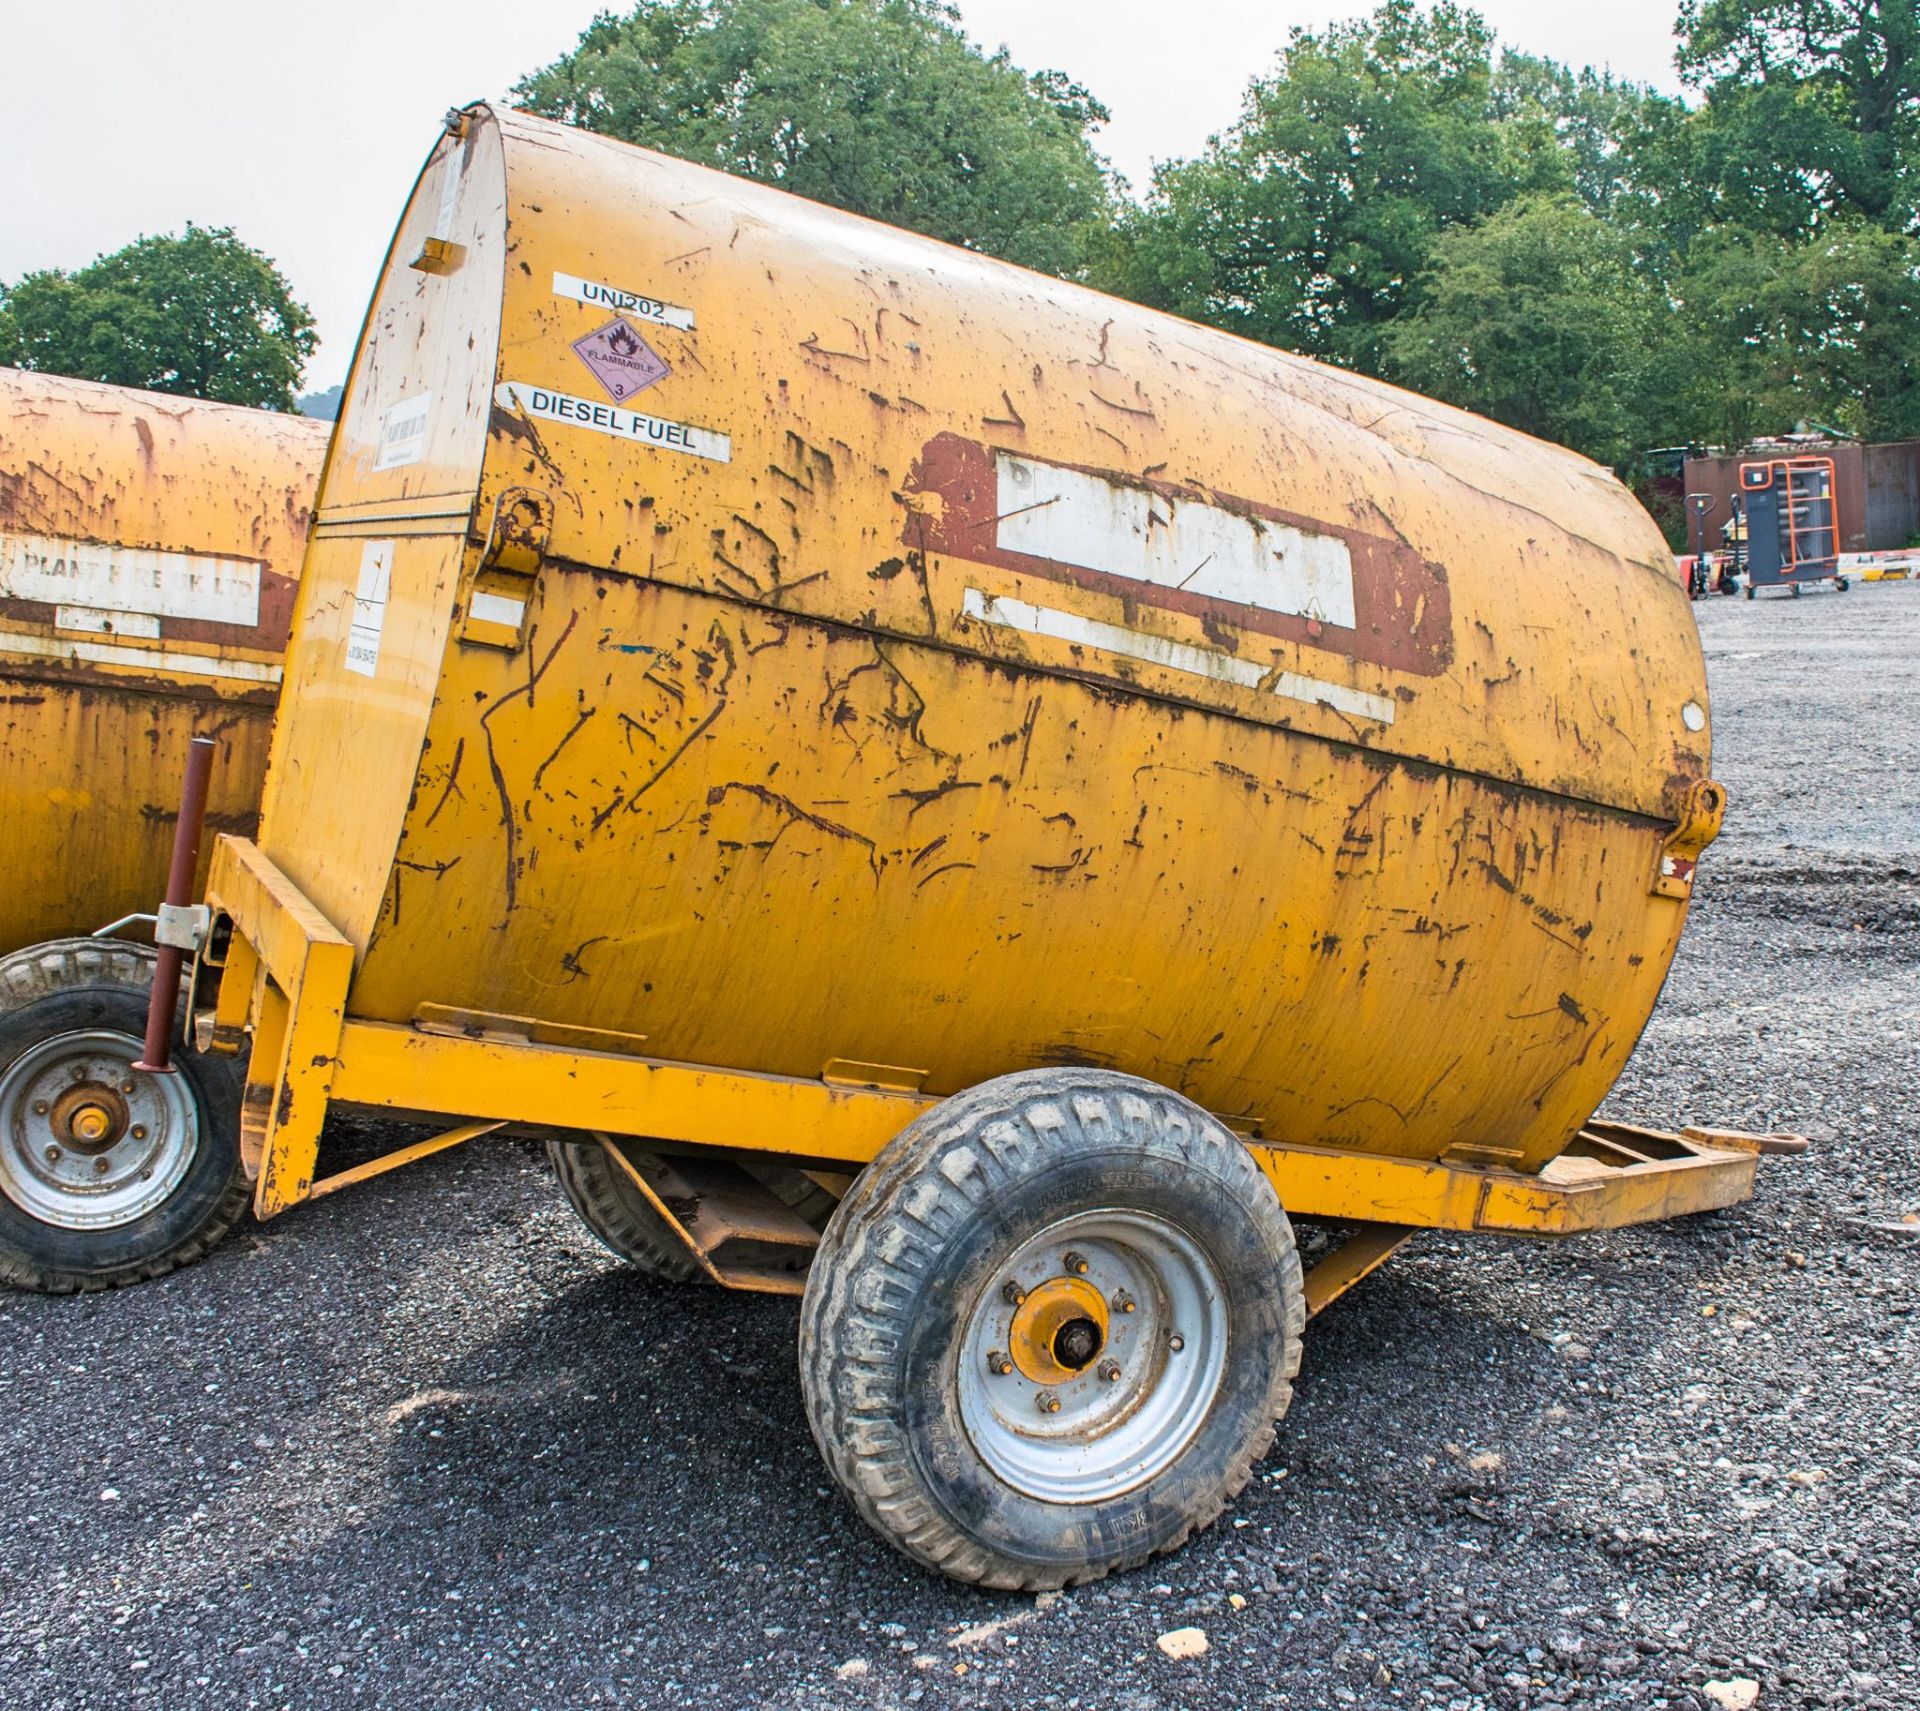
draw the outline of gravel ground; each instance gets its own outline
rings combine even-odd
[[[1734,801],[1663,1004],[1611,1106],[1618,1116],[1805,1129],[1816,1150],[1767,1165],[1752,1205],[1680,1224],[1544,1247],[1423,1237],[1311,1327],[1301,1391],[1271,1459],[1228,1518],[1174,1560],[1064,1597],[987,1596],[943,1584],[887,1551],[827,1489],[796,1396],[793,1304],[660,1287],[617,1269],[575,1224],[530,1148],[483,1143],[242,1235],[192,1272],[103,1299],[0,1298],[0,1706],[717,1706],[1190,1706],[1709,1707],[1757,1682],[1760,1705],[1920,1706],[1920,1407],[1914,1322],[1920,1167],[1911,1130],[1920,968],[1920,587],[1880,584],[1833,595],[1699,608],[1714,679],[1718,767]],[[1206,1630],[1206,1656],[1173,1662],[1155,1639],[1187,1625]]]

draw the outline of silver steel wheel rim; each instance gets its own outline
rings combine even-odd
[[[66,1032],[35,1045],[0,1073],[0,1191],[31,1218],[52,1226],[81,1232],[115,1228],[136,1222],[169,1199],[191,1166],[199,1145],[197,1111],[184,1075],[151,1075],[134,1070],[144,1042],[113,1029]]]
[[[1149,1483],[1174,1462],[1203,1426],[1223,1383],[1228,1350],[1227,1308],[1214,1266],[1199,1244],[1171,1222],[1142,1212],[1104,1209],[1072,1215],[1039,1232],[998,1268],[968,1312],[957,1354],[961,1421],[975,1450],[1000,1481],[1027,1497],[1061,1505],[1102,1502]],[[1064,1382],[1039,1382],[1009,1360],[1019,1307],[1006,1291],[1009,1283],[1029,1293],[1052,1280],[1074,1276],[1092,1287],[1110,1307],[1100,1351],[1077,1375]],[[1070,1258],[1085,1272],[1067,1269]]]

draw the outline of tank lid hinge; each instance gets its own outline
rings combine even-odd
[[[1698,780],[1689,788],[1678,823],[1662,844],[1651,889],[1654,895],[1684,900],[1690,897],[1699,856],[1720,832],[1726,806],[1726,789],[1712,780]]]
[[[553,507],[547,496],[535,490],[515,487],[504,490],[496,501],[488,533],[468,592],[459,635],[462,643],[515,651],[524,644],[529,613],[551,537]]]

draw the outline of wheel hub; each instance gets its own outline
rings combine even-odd
[[[1027,1292],[1015,1308],[1009,1328],[1009,1351],[1020,1374],[1035,1384],[1048,1385],[1069,1382],[1094,1361],[1105,1343],[1109,1309],[1099,1290],[1082,1277],[1055,1276]]]
[[[1178,1226],[1145,1212],[1101,1209],[1063,1219],[1016,1249],[967,1314],[957,1354],[961,1419],[981,1458],[1005,1484],[1027,1496],[1061,1504],[1103,1501],[1149,1481],[1173,1461],[1203,1426],[1224,1377],[1227,1335],[1223,1293],[1206,1252]]]
[[[0,1193],[42,1224],[77,1230],[114,1228],[137,1221],[163,1203],[186,1174],[199,1148],[197,1113],[186,1077],[135,1072],[143,1042],[117,1030],[93,1029],[51,1036],[21,1055],[0,1074]]]
[[[90,1155],[113,1149],[131,1125],[125,1100],[116,1088],[92,1081],[73,1085],[55,1101],[49,1114],[49,1126],[56,1143]]]

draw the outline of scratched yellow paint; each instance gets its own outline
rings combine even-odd
[[[829,1060],[917,1068],[934,1094],[1037,1063],[1098,1062],[1178,1088],[1261,1138],[1431,1159],[1465,1143],[1534,1169],[1556,1154],[1617,1076],[1659,992],[1686,904],[1651,892],[1660,847],[1708,765],[1703,665],[1687,602],[1657,530],[1612,476],[1579,458],[1410,395],[604,139],[479,107],[440,142],[403,217],[355,365],[308,563],[260,846],[356,949],[348,1021],[406,1024],[428,1004],[638,1035],[658,1060],[814,1079]],[[1010,458],[1115,501],[1320,553],[1336,539],[1353,567],[1356,616],[1258,610],[1015,550],[993,492]],[[668,372],[615,405],[604,351],[632,334]],[[393,543],[372,671],[349,666],[374,618],[356,597],[378,542]]]
[[[0,886],[0,951],[100,926],[124,913],[153,910],[164,886],[187,742],[196,732],[214,735],[221,744],[209,800],[209,823],[221,831],[250,829],[260,796],[278,669],[328,425],[310,420],[0,368],[0,811],[6,826],[5,884]],[[153,549],[250,561],[259,568],[260,606],[253,623],[211,624],[146,613],[153,636],[116,636],[81,627],[56,601],[12,597],[4,572],[16,543],[28,540]]]

